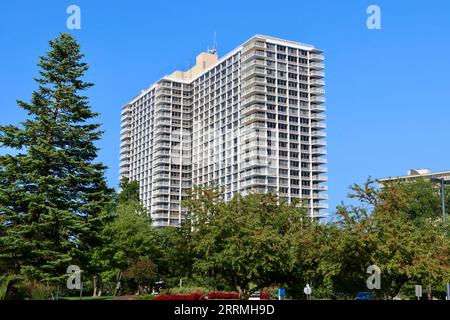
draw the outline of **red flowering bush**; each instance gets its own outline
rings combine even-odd
[[[269,293],[265,291],[262,291],[260,294],[260,299],[263,300],[270,300],[270,298],[271,298]]]
[[[225,292],[212,292],[207,295],[208,300],[209,299],[239,299],[239,294],[235,293]]]
[[[211,300],[216,299],[224,299],[222,300],[231,299],[239,299],[239,294],[235,293],[227,292],[212,292],[205,295],[200,292],[194,292],[196,293],[186,294],[165,294],[156,296],[153,300],[203,300],[207,299]]]
[[[153,300],[203,300],[206,298],[205,297],[202,293],[196,292],[197,293],[185,294],[174,294],[160,295],[154,298]]]

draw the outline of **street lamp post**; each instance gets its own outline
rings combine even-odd
[[[440,183],[441,191],[442,210],[442,218],[443,224],[445,227],[446,223],[446,217],[445,198],[445,185],[449,183],[450,183],[450,181],[447,181],[443,178],[433,178],[432,181]]]
[[[444,227],[445,227],[446,223],[446,217],[445,198],[445,184],[449,183],[450,181],[447,181],[443,178],[435,178],[431,180],[434,182],[438,182],[440,183],[441,191],[442,211],[442,219]],[[450,300],[450,283],[447,283],[447,295],[446,299],[449,300]]]

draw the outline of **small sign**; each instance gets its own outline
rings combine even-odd
[[[307,295],[311,295],[312,291],[311,287],[310,287],[308,283],[304,289],[304,293]]]
[[[280,288],[278,291],[278,295],[281,297],[283,297],[287,294],[286,293],[284,288]]]
[[[420,285],[416,285],[415,288],[415,294],[418,299],[421,297],[422,297],[422,286]]]

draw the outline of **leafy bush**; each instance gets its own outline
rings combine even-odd
[[[175,288],[165,289],[161,290],[161,293],[169,295],[176,294],[174,295],[183,294],[201,293],[205,294],[209,292],[209,290],[205,288],[201,287],[173,287]]]

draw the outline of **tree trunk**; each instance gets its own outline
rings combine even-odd
[[[97,277],[95,274],[93,277],[93,296],[94,298],[97,294]]]
[[[243,289],[239,286],[235,287],[237,288],[238,293],[241,300],[248,300],[249,298],[249,294],[247,290],[245,289]]]

